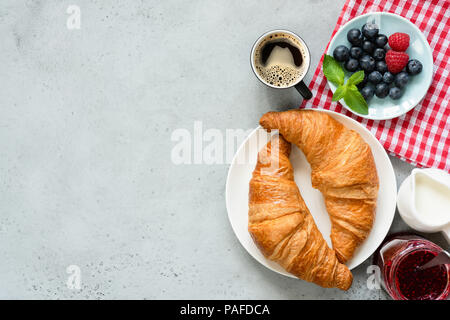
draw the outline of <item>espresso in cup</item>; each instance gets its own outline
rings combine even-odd
[[[302,39],[288,31],[279,30],[266,33],[257,40],[252,50],[252,68],[259,79],[264,83],[275,88],[289,88],[295,86],[306,100],[312,97],[311,93],[302,81],[308,70],[310,62],[309,51]]]

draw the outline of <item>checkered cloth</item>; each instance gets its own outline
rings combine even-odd
[[[408,19],[418,27],[425,35],[433,51],[434,68],[433,81],[425,98],[413,109],[400,117],[389,120],[378,121],[361,118],[348,111],[338,103],[332,101],[332,93],[322,72],[322,57],[309,86],[314,96],[311,100],[302,102],[301,108],[324,108],[345,114],[362,123],[373,133],[390,153],[402,159],[419,166],[440,168],[450,173],[450,160],[449,156],[450,142],[450,121],[449,92],[450,80],[449,76],[450,66],[450,1],[444,0],[347,0],[339,17],[332,35],[333,36],[341,26],[351,19],[364,13],[381,11],[395,13]]]

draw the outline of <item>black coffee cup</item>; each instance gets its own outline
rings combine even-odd
[[[312,98],[311,92],[303,80],[310,66],[310,52],[305,42],[299,36],[292,32],[285,30],[273,30],[266,33],[259,37],[253,46],[251,52],[251,66],[253,71],[258,79],[265,84],[270,87],[278,89],[283,89],[295,87],[305,100]],[[287,64],[280,65],[274,64],[267,67],[268,60],[271,52],[277,46],[283,49],[292,56],[292,60]]]

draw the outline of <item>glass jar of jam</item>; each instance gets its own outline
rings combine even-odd
[[[411,234],[394,234],[386,239],[374,255],[374,263],[380,267],[381,273],[381,281],[384,288],[393,299],[398,300],[445,300],[449,295],[450,287],[449,283],[450,275],[450,265],[439,265],[422,270],[419,267],[427,263],[442,251],[443,249],[431,242],[417,235]]]

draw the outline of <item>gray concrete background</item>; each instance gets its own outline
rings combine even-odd
[[[311,48],[313,70],[325,47],[343,4],[344,0],[242,1],[30,1],[2,0],[0,6],[0,177],[0,299],[57,299],[73,298],[90,299],[157,299],[220,299],[383,299],[387,297],[382,291],[369,291],[366,287],[368,261],[356,269],[354,284],[348,292],[321,288],[312,284],[283,277],[270,271],[252,259],[239,244],[228,222],[224,198],[224,189],[228,165],[172,165],[170,155],[172,147],[171,134],[176,128],[185,128],[192,132],[194,120],[202,120],[204,129],[254,128],[263,112],[298,106],[300,99],[294,90],[277,91],[266,87],[256,80],[249,66],[249,51],[256,38],[265,31],[276,28],[287,28],[301,35]],[[66,9],[73,3],[81,8],[81,30],[68,30]],[[66,267],[77,264],[81,270],[81,290],[68,290]],[[399,185],[413,167],[392,157]],[[397,214],[391,231],[407,230]],[[442,245],[442,238],[436,234],[433,239]],[[311,80],[312,69],[305,80]]]

